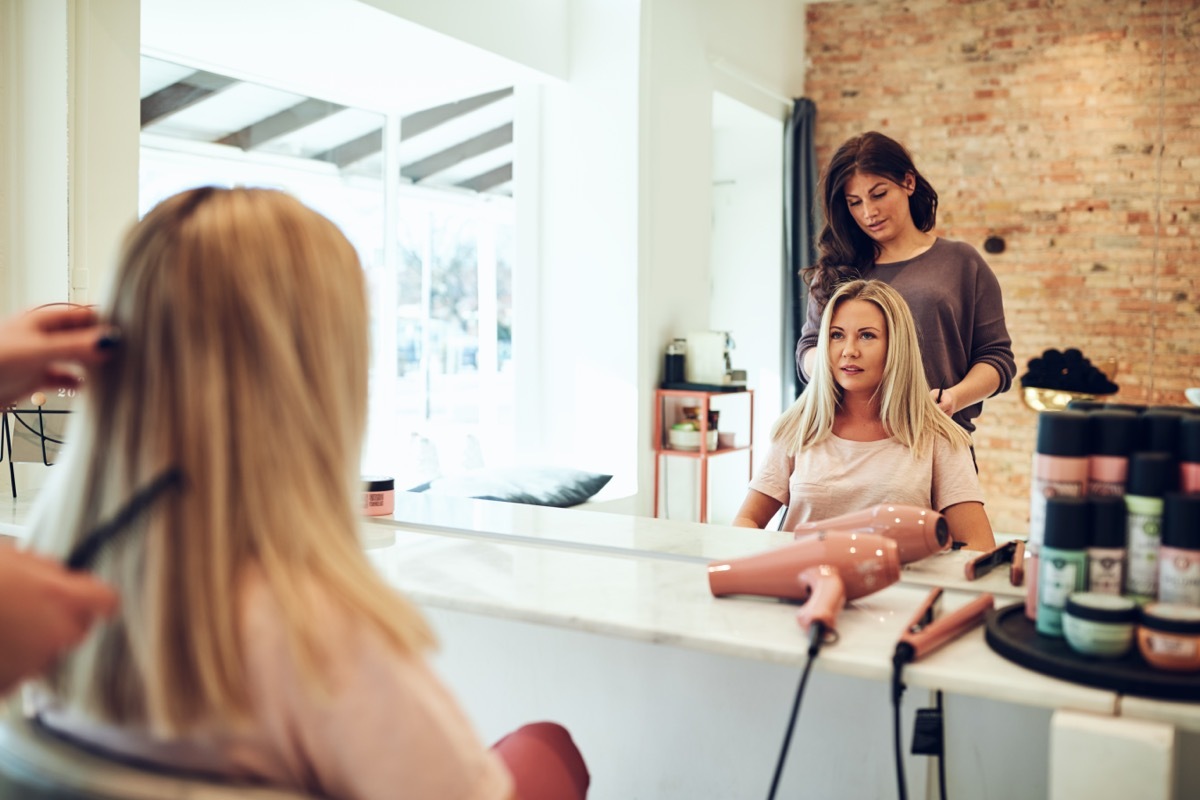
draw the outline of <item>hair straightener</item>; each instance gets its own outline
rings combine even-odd
[[[182,485],[182,473],[180,469],[172,467],[159,474],[152,482],[134,494],[132,498],[111,518],[88,533],[77,543],[65,560],[65,566],[72,571],[82,571],[90,569],[103,548],[124,531],[156,501],[166,490]]]
[[[944,589],[938,587],[930,592],[906,627],[897,644],[893,658],[892,698],[894,713],[894,741],[899,800],[907,800],[907,791],[904,773],[900,726],[901,700],[905,687],[902,676],[904,666],[931,653],[982,623],[988,612],[994,608],[994,596],[989,593],[982,594],[944,617],[938,617]],[[914,752],[937,755],[941,796],[945,798],[945,781],[941,724],[941,691],[937,690],[937,708],[918,710],[917,725],[913,744]],[[925,732],[929,741],[918,748],[917,735]]]

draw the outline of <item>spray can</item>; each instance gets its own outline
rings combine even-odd
[[[1181,421],[1180,432],[1180,487],[1183,492],[1196,493],[1200,492],[1200,416],[1193,415]]]
[[[1131,412],[1116,410],[1103,410],[1090,413],[1091,440],[1089,458],[1088,493],[1092,497],[1103,496],[1124,497],[1128,472],[1129,455],[1134,451],[1139,426],[1139,416]]]
[[[1090,510],[1091,536],[1088,548],[1088,591],[1093,593],[1119,595],[1123,594],[1126,563],[1127,508],[1123,497],[1091,497],[1089,501]]]
[[[1158,598],[1161,602],[1196,606],[1200,606],[1200,494],[1167,493],[1164,500],[1162,543],[1159,554]]]
[[[1086,499],[1075,497],[1052,497],[1047,500],[1044,537],[1039,557],[1038,595],[1035,628],[1040,635],[1062,638],[1062,614],[1070,593],[1085,591],[1087,584],[1087,554],[1090,507]]]
[[[1036,621],[1038,600],[1037,586],[1040,575],[1038,563],[1046,522],[1045,516],[1048,499],[1052,497],[1084,497],[1087,492],[1089,461],[1089,416],[1086,412],[1066,410],[1039,413],[1037,439],[1033,462],[1031,488],[1030,526],[1026,557],[1027,592],[1026,597],[1026,617]]]
[[[1157,597],[1158,579],[1158,563],[1164,507],[1163,495],[1173,487],[1176,468],[1175,461],[1168,452],[1140,452],[1133,455],[1125,500],[1128,513],[1127,524],[1128,567],[1125,592],[1142,603],[1152,601]]]

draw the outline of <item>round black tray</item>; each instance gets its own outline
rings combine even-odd
[[[986,621],[985,637],[988,644],[996,653],[1022,666],[1053,677],[1127,694],[1176,701],[1200,702],[1200,673],[1176,673],[1153,668],[1142,657],[1135,646],[1127,655],[1119,659],[1098,659],[1077,653],[1069,647],[1064,639],[1047,637],[1037,633],[1033,622],[1024,615],[1024,603],[1017,603],[990,611]]]

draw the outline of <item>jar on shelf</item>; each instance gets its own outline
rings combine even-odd
[[[681,338],[675,338],[667,347],[665,360],[664,383],[680,383],[685,382],[686,339]]]

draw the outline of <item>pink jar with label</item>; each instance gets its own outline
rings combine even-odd
[[[395,483],[394,478],[383,476],[362,476],[363,486],[364,491],[362,513],[367,516],[388,516],[394,513]]]

